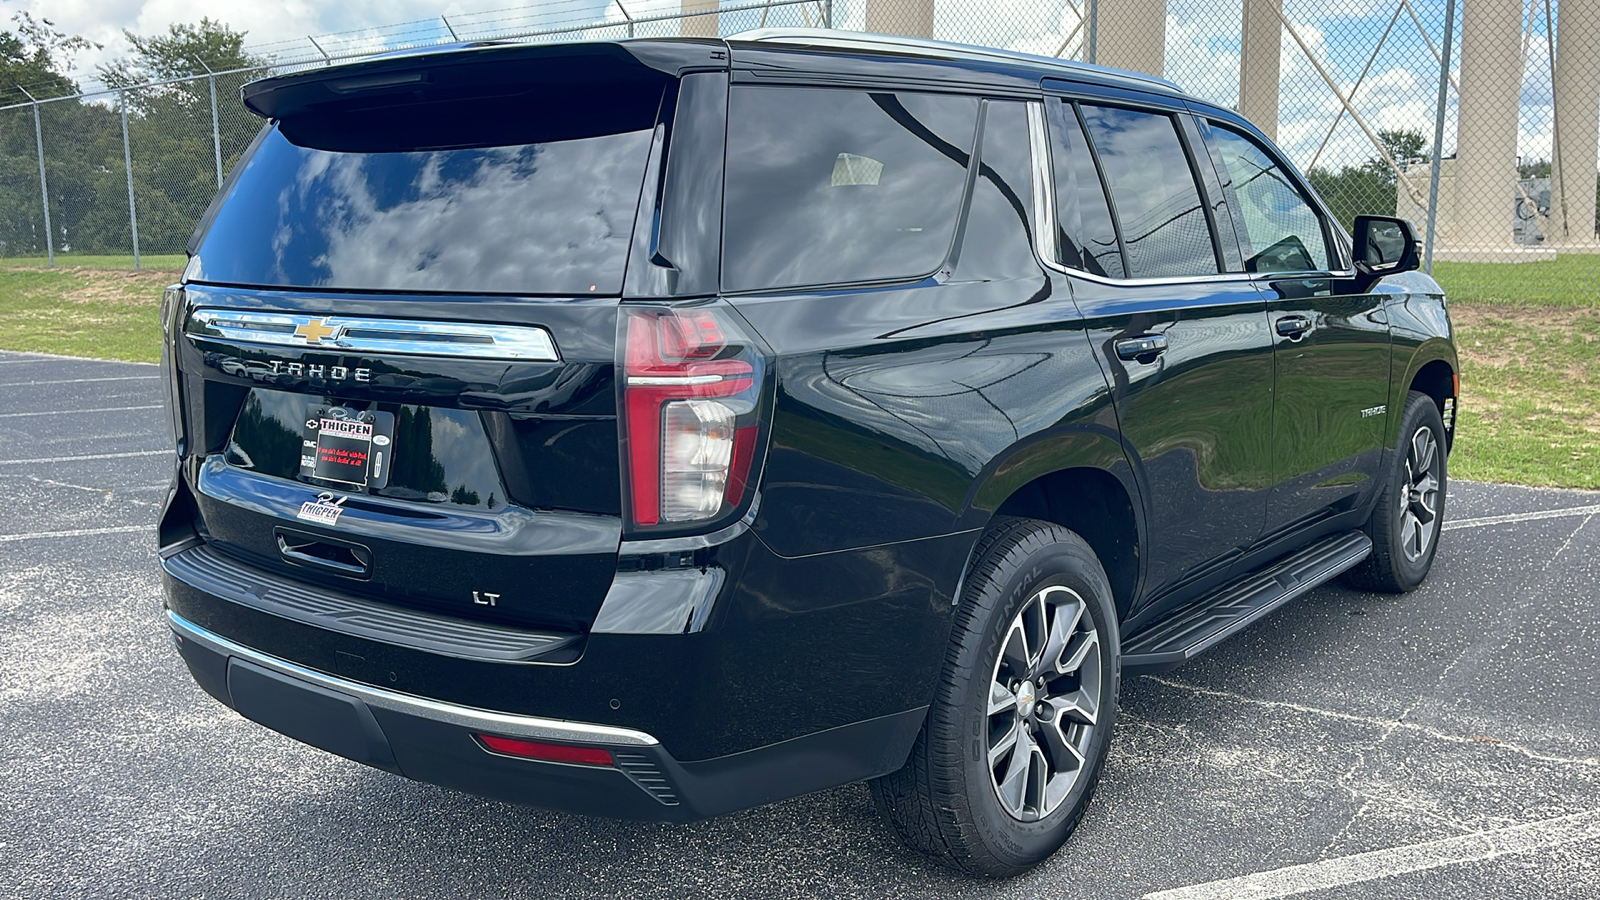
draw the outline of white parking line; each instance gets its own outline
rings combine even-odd
[[[25,534],[0,534],[0,542],[12,542],[37,539],[58,538],[141,532],[149,532],[154,530],[154,525],[140,525],[68,530],[52,532],[40,532]]]
[[[1445,531],[1543,519],[1593,515],[1600,512],[1600,505],[1585,506],[1474,518],[1446,522],[1441,528]]]
[[[116,376],[72,379],[16,382],[8,386],[14,387],[39,386],[99,382],[135,380],[158,380],[160,376],[156,375],[142,375],[138,376]]]
[[[0,460],[0,466],[65,462],[84,460],[95,460],[154,456],[175,454],[173,450],[166,449],[162,450],[138,451],[129,452],[25,459]]]
[[[0,413],[0,418],[4,418],[89,413],[114,412],[159,409],[163,407],[159,404],[149,405],[83,409],[60,409],[32,412],[22,412]]]
[[[1269,900],[1443,867],[1483,861],[1506,855],[1534,852],[1574,842],[1600,839],[1600,809],[1572,815],[1383,850],[1372,851],[1147,894],[1143,900]]]
[[[0,351],[0,364],[15,362],[76,361],[80,362],[111,363],[122,365],[154,366],[158,363],[135,361],[119,360],[46,353],[14,351]]]

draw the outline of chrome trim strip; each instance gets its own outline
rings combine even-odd
[[[216,653],[239,658],[290,677],[356,697],[370,706],[471,729],[481,729],[513,737],[615,746],[656,746],[660,742],[649,734],[630,729],[497,712],[443,702],[373,687],[323,673],[256,651],[209,631],[168,610],[169,625],[180,638],[193,641]]]
[[[561,360],[549,331],[541,327],[339,316],[317,316],[293,313],[270,313],[212,309],[195,309],[183,327],[186,334],[198,337],[213,337],[237,342],[382,355],[414,355],[495,360],[554,362]]]
[[[677,376],[628,376],[627,381],[628,386],[687,386],[708,384],[721,382],[728,379],[724,376],[719,374],[713,375]]]
[[[1027,103],[1027,110],[1032,166],[1033,185],[1034,239],[1035,249],[1040,261],[1059,266],[1059,249],[1055,244],[1057,229],[1054,206],[1053,175],[1044,109],[1041,103],[1036,101]]]

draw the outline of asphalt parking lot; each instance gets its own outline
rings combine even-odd
[[[643,825],[567,816],[490,802],[401,779],[302,746],[237,717],[190,682],[163,625],[152,525],[170,473],[155,367],[0,352],[0,896],[439,897],[491,895],[617,897],[857,897],[1322,898],[1600,898],[1600,494],[1454,482],[1442,546],[1430,581],[1414,594],[1391,598],[1327,586],[1183,668],[1126,682],[1112,755],[1096,801],[1069,846],[1036,872],[1007,883],[955,878],[900,849],[875,817],[866,787],[857,785],[689,826]]]

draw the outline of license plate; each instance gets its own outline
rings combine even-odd
[[[393,450],[394,417],[392,413],[368,410],[354,410],[338,406],[313,405],[309,408],[304,427],[300,473],[303,477],[320,482],[333,482],[344,486],[370,490],[384,487],[388,480]]]

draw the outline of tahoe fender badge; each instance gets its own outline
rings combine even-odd
[[[1384,414],[1387,408],[1385,404],[1363,409],[1359,412],[1362,419]]]

